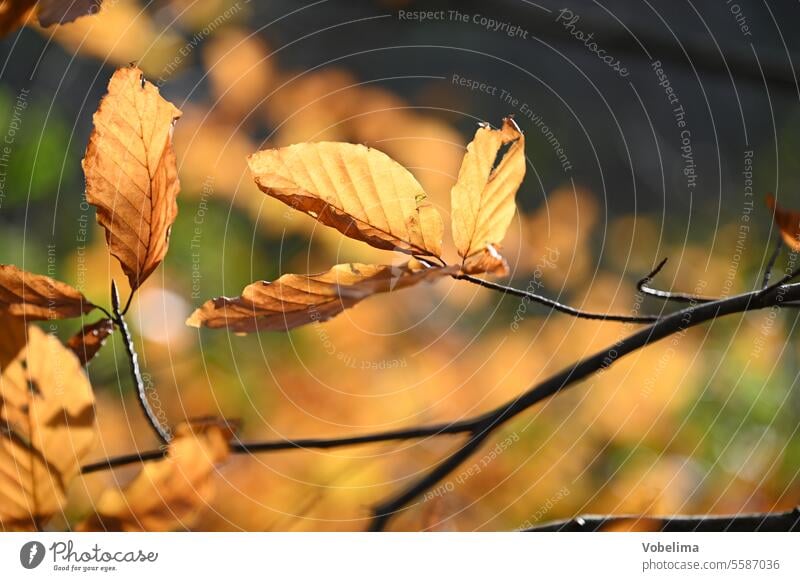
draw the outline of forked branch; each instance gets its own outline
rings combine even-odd
[[[782,284],[718,300],[699,303],[663,317],[651,325],[580,361],[527,390],[519,396],[488,412],[461,421],[343,438],[286,440],[249,443],[237,441],[231,442],[234,453],[258,453],[307,448],[325,449],[363,444],[460,434],[465,434],[468,438],[456,451],[444,459],[421,478],[405,487],[374,509],[370,530],[383,530],[393,516],[426,491],[440,482],[476,451],[496,430],[526,410],[597,372],[610,367],[626,355],[671,335],[719,317],[772,307],[780,307],[786,302],[800,300],[800,284]],[[85,473],[163,457],[164,450],[155,450],[101,461],[83,468]]]

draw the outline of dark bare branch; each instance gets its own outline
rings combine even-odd
[[[525,529],[525,532],[598,532],[613,527],[625,528],[632,527],[636,530],[652,532],[800,532],[800,507],[790,511],[779,513],[764,513],[724,515],[663,516],[655,517],[628,515],[622,516],[588,515],[568,520],[556,521]]]
[[[519,297],[551,308],[556,311],[583,319],[640,324],[646,324],[658,321],[660,317],[656,315],[633,316],[586,312],[537,294],[478,278],[465,274],[453,275],[453,278],[466,281],[479,286],[506,294]]]

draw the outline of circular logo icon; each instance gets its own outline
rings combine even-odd
[[[30,541],[23,545],[20,551],[20,561],[23,567],[27,569],[33,569],[40,565],[45,556],[45,548],[43,544],[37,541]]]

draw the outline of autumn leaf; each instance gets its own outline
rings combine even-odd
[[[457,180],[451,191],[451,210],[453,238],[459,255],[464,259],[463,270],[470,274],[487,272],[500,275],[507,274],[507,264],[498,251],[516,210],[515,195],[524,177],[526,168],[523,134],[511,118],[505,118],[501,129],[493,129],[487,125],[482,125],[477,131],[464,156]],[[501,155],[501,150],[507,146],[505,153]]]
[[[39,524],[62,508],[69,483],[78,474],[81,460],[90,450],[95,438],[94,399],[89,382],[76,356],[56,339],[35,326],[29,326],[27,345],[0,374],[0,474],[0,524],[5,529],[27,528]]]
[[[4,370],[26,344],[26,324],[23,317],[14,316],[7,312],[0,311],[0,374]]]
[[[45,27],[55,24],[63,24],[71,22],[82,16],[93,14],[99,10],[102,0],[39,0],[37,4],[37,17],[40,24]]]
[[[23,25],[31,23],[36,19],[41,26],[48,27],[54,24],[62,24],[74,21],[79,17],[96,12],[103,0],[38,0],[1,0],[0,5],[0,36],[3,36]]]
[[[427,201],[425,192],[411,173],[382,152],[356,144],[328,142],[298,144],[283,148],[260,151],[248,158],[249,167],[259,188],[266,193],[334,228],[346,235],[381,249],[396,250],[414,255],[440,256],[443,227],[440,213]]]
[[[215,465],[225,460],[229,454],[230,431],[223,425],[212,423],[199,426],[182,425],[176,428],[174,438],[169,445],[167,456],[162,460],[146,463],[137,477],[122,490],[112,489],[102,494],[96,505],[96,514],[80,525],[78,530],[151,531],[166,531],[188,527],[195,516],[211,502],[215,488],[213,478],[216,470]]]
[[[779,206],[772,194],[767,194],[766,199],[766,203],[769,209],[773,211],[773,218],[780,231],[782,238],[786,244],[792,251],[796,252],[800,251],[800,212],[786,209]]]
[[[79,291],[69,285],[46,276],[30,273],[12,265],[0,265],[0,310],[6,310],[11,315],[24,317],[31,320],[42,320],[78,317],[96,308]]]
[[[135,0],[114,0],[103,3],[102,9],[90,18],[80,18],[66,26],[60,26],[44,31],[48,41],[53,40],[61,44],[70,55],[89,57],[110,65],[125,66],[132,62],[151,76],[171,76],[190,59],[175,59],[178,52],[187,42],[178,32],[179,26],[164,26],[157,14],[142,8],[143,4]],[[68,5],[74,0],[53,0]],[[86,0],[76,0],[80,3]]]
[[[101,319],[101,320],[85,326],[67,341],[67,345],[76,355],[84,366],[93,359],[102,347],[106,340],[114,332],[114,323],[109,319]]]
[[[141,70],[134,66],[117,70],[110,81],[107,93],[94,116],[94,129],[82,163],[86,179],[86,196],[88,201],[96,206],[98,221],[106,230],[106,239],[112,254],[118,258],[133,289],[138,288],[163,260],[168,248],[170,230],[177,214],[177,198],[179,187],[175,155],[172,146],[172,126],[181,113],[173,104],[163,99],[154,85],[144,80]]]
[[[287,274],[272,282],[261,281],[248,285],[239,297],[233,298],[220,297],[206,302],[189,317],[187,324],[195,327],[226,328],[239,333],[259,331],[284,331],[313,322],[320,322],[328,320],[373,294],[389,292],[414,285],[420,282],[454,274],[458,268],[427,268],[417,261],[413,260],[399,266],[355,264],[339,264],[326,272],[314,275]]]

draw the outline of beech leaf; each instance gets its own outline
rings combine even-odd
[[[247,159],[256,183],[262,191],[352,238],[363,241],[377,248],[425,256],[440,256],[443,230],[442,216],[426,199],[425,191],[410,172],[381,151],[357,144],[330,142],[298,144],[283,148],[260,151]]]
[[[238,333],[247,333],[257,331],[286,331],[313,322],[320,322],[328,320],[373,294],[389,292],[425,281],[457,273],[458,267],[439,268],[435,267],[427,268],[415,259],[399,266],[358,264],[354,263],[337,265],[327,272],[313,275],[286,274],[273,282],[261,281],[248,285],[239,297],[231,298],[221,297],[207,301],[190,316],[186,323],[193,327],[226,328]]]
[[[85,298],[83,294],[69,285],[46,276],[27,272],[13,265],[0,265],[0,308],[15,316],[22,316],[30,320],[40,320],[78,317],[93,310],[95,306]]]
[[[785,244],[795,252],[800,251],[800,212],[783,208],[778,205],[772,194],[767,194],[766,203],[769,209],[773,211],[773,218],[775,223],[778,227]]]
[[[137,289],[163,260],[168,248],[170,231],[177,215],[177,197],[179,189],[176,160],[172,145],[173,123],[180,117],[181,111],[160,96],[158,89],[144,78],[141,70],[134,66],[118,69],[111,78],[107,92],[93,118],[94,128],[82,164],[86,179],[86,199],[97,207],[98,222],[105,228],[107,242],[113,255],[119,260],[132,288]]]
[[[90,450],[95,439],[94,400],[90,384],[76,356],[56,338],[31,325],[28,329],[28,343],[3,371],[0,377],[0,523],[4,529],[29,528],[38,525],[61,509],[65,501],[66,489],[72,479],[79,473],[81,461]]]
[[[511,118],[505,118],[501,129],[493,129],[487,125],[482,125],[477,131],[464,156],[457,180],[451,191],[451,211],[453,238],[459,255],[464,259],[463,271],[471,274],[486,272],[502,275],[507,273],[507,264],[498,251],[516,210],[515,195],[523,180],[526,168],[523,134]],[[500,154],[505,146],[507,151]]]
[[[84,366],[95,357],[104,344],[106,340],[114,331],[114,324],[111,320],[107,318],[85,326],[67,341],[67,345],[76,355]]]
[[[112,489],[103,493],[96,505],[96,513],[77,528],[83,531],[101,530],[124,531],[168,531],[190,526],[193,519],[213,498],[215,486],[213,478],[216,471],[215,465],[225,460],[229,454],[230,430],[224,425],[211,423],[199,426],[183,425],[176,428],[174,438],[170,443],[166,457],[162,460],[145,463],[141,471],[131,483],[122,490]]]
[[[7,312],[0,311],[0,374],[9,365],[26,344],[26,326],[24,318],[14,316]]]

